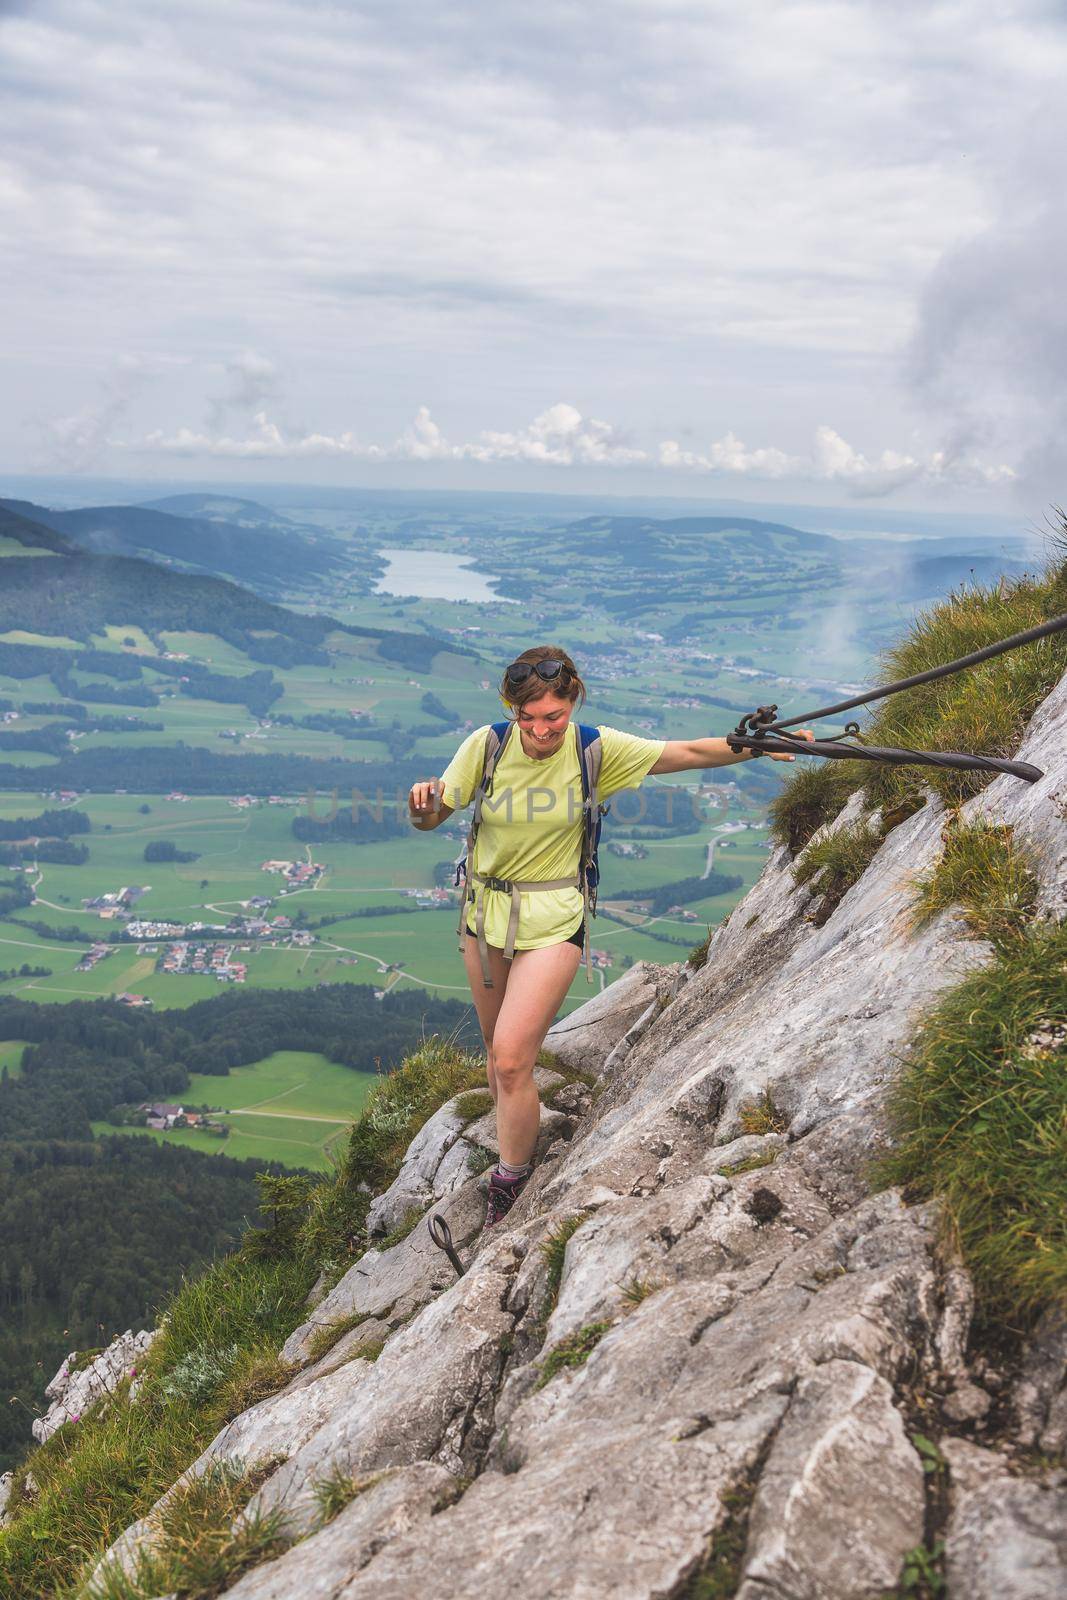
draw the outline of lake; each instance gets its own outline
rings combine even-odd
[[[520,603],[516,600],[498,594],[490,585],[493,580],[474,569],[470,560],[453,553],[420,549],[383,548],[379,553],[389,564],[375,588],[376,593],[432,599],[464,600],[483,603],[487,602]]]

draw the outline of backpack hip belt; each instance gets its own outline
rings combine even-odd
[[[482,968],[483,981],[486,987],[493,987],[488,958],[488,947],[484,932],[485,887],[510,893],[510,911],[503,953],[506,960],[513,960],[520,909],[520,897],[522,893],[578,887],[583,897],[583,915],[584,955],[588,981],[592,981],[588,925],[589,897],[583,875],[547,880],[512,880],[485,875],[471,870],[462,902],[458,932],[460,952],[464,952],[468,933],[467,922],[467,906],[473,902],[475,909],[475,928]],[[475,884],[483,885],[480,893]]]

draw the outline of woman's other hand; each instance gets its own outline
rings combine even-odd
[[[443,787],[440,778],[416,782],[412,787],[408,799],[410,817],[420,820],[436,815],[440,812]]]

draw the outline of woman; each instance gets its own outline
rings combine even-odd
[[[583,951],[583,897],[577,885],[522,893],[513,958],[504,955],[512,896],[506,889],[488,886],[481,879],[550,880],[577,879],[583,828],[581,776],[574,711],[585,699],[585,686],[569,654],[555,647],[539,646],[524,651],[506,670],[499,695],[515,720],[492,778],[492,807],[485,808],[468,874],[478,873],[474,889],[480,899],[492,986],[485,984],[478,946],[472,939],[462,944],[464,961],[486,1049],[488,1085],[496,1107],[500,1159],[489,1178],[486,1226],[493,1226],[508,1213],[529,1177],[538,1134],[540,1106],[532,1069],[545,1036],[573,982]],[[671,741],[645,738],[601,726],[602,761],[598,793],[602,802],[621,789],[638,787],[647,775],[721,766],[752,758],[748,752],[734,753],[722,738]],[[438,827],[457,809],[467,807],[481,778],[487,724],[467,736],[440,779],[415,782],[408,797],[412,825],[423,831]],[[476,934],[468,917],[467,933]]]

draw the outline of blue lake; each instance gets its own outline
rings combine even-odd
[[[428,599],[464,600],[481,603],[492,602],[515,603],[519,601],[497,594],[491,586],[492,579],[477,571],[469,559],[448,552],[385,547],[378,552],[389,563],[373,592],[401,596],[415,596]]]

